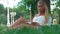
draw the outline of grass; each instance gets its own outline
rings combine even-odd
[[[43,32],[45,34],[60,34],[60,25],[52,25],[51,27],[47,26],[43,27],[42,30],[43,31],[40,31],[31,27],[24,27],[20,29],[16,28],[12,30],[10,30],[7,28],[8,29],[4,32],[2,32],[0,34],[43,34],[40,32]],[[0,31],[2,31],[4,28],[2,27],[1,27],[0,28]],[[2,30],[1,28],[3,28]]]
[[[0,25],[0,31],[1,31],[6,28],[8,27],[4,25]]]

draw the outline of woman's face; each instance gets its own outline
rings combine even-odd
[[[37,5],[38,9],[38,11],[41,12],[45,12],[45,8],[44,3],[38,3],[38,7]]]

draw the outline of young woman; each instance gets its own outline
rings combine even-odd
[[[44,0],[39,0],[37,3],[38,14],[36,14],[31,23],[31,24],[34,23],[39,24],[36,26],[40,25],[38,26],[45,26],[46,23],[47,25],[47,20],[49,20],[45,18],[49,18],[45,15],[47,13],[48,9],[46,3],[45,4]],[[18,19],[17,19],[14,24],[13,24],[8,28],[19,27],[21,27],[19,26],[23,23],[27,24],[28,23],[29,25],[29,21],[26,19],[22,17]]]

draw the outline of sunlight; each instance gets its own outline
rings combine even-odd
[[[18,2],[22,0],[1,0],[0,0],[0,4],[3,4],[5,8],[6,7],[9,6],[11,8],[15,7],[16,5],[17,7]],[[8,1],[8,3],[6,2]]]

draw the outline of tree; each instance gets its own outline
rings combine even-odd
[[[4,7],[1,3],[0,6],[0,14],[4,12]]]
[[[6,16],[6,12],[7,14],[6,9],[7,8],[3,8],[5,7],[1,4],[0,5],[0,24],[3,23],[1,24],[6,24],[7,23],[6,20],[7,22]]]
[[[24,4],[24,5],[28,7],[28,10],[31,9],[30,14],[31,12],[31,20],[35,14],[36,12],[37,14],[37,1],[39,0],[25,0],[27,1],[23,0]]]
[[[0,14],[0,24],[6,24],[7,23],[7,19],[5,15],[6,14]]]

